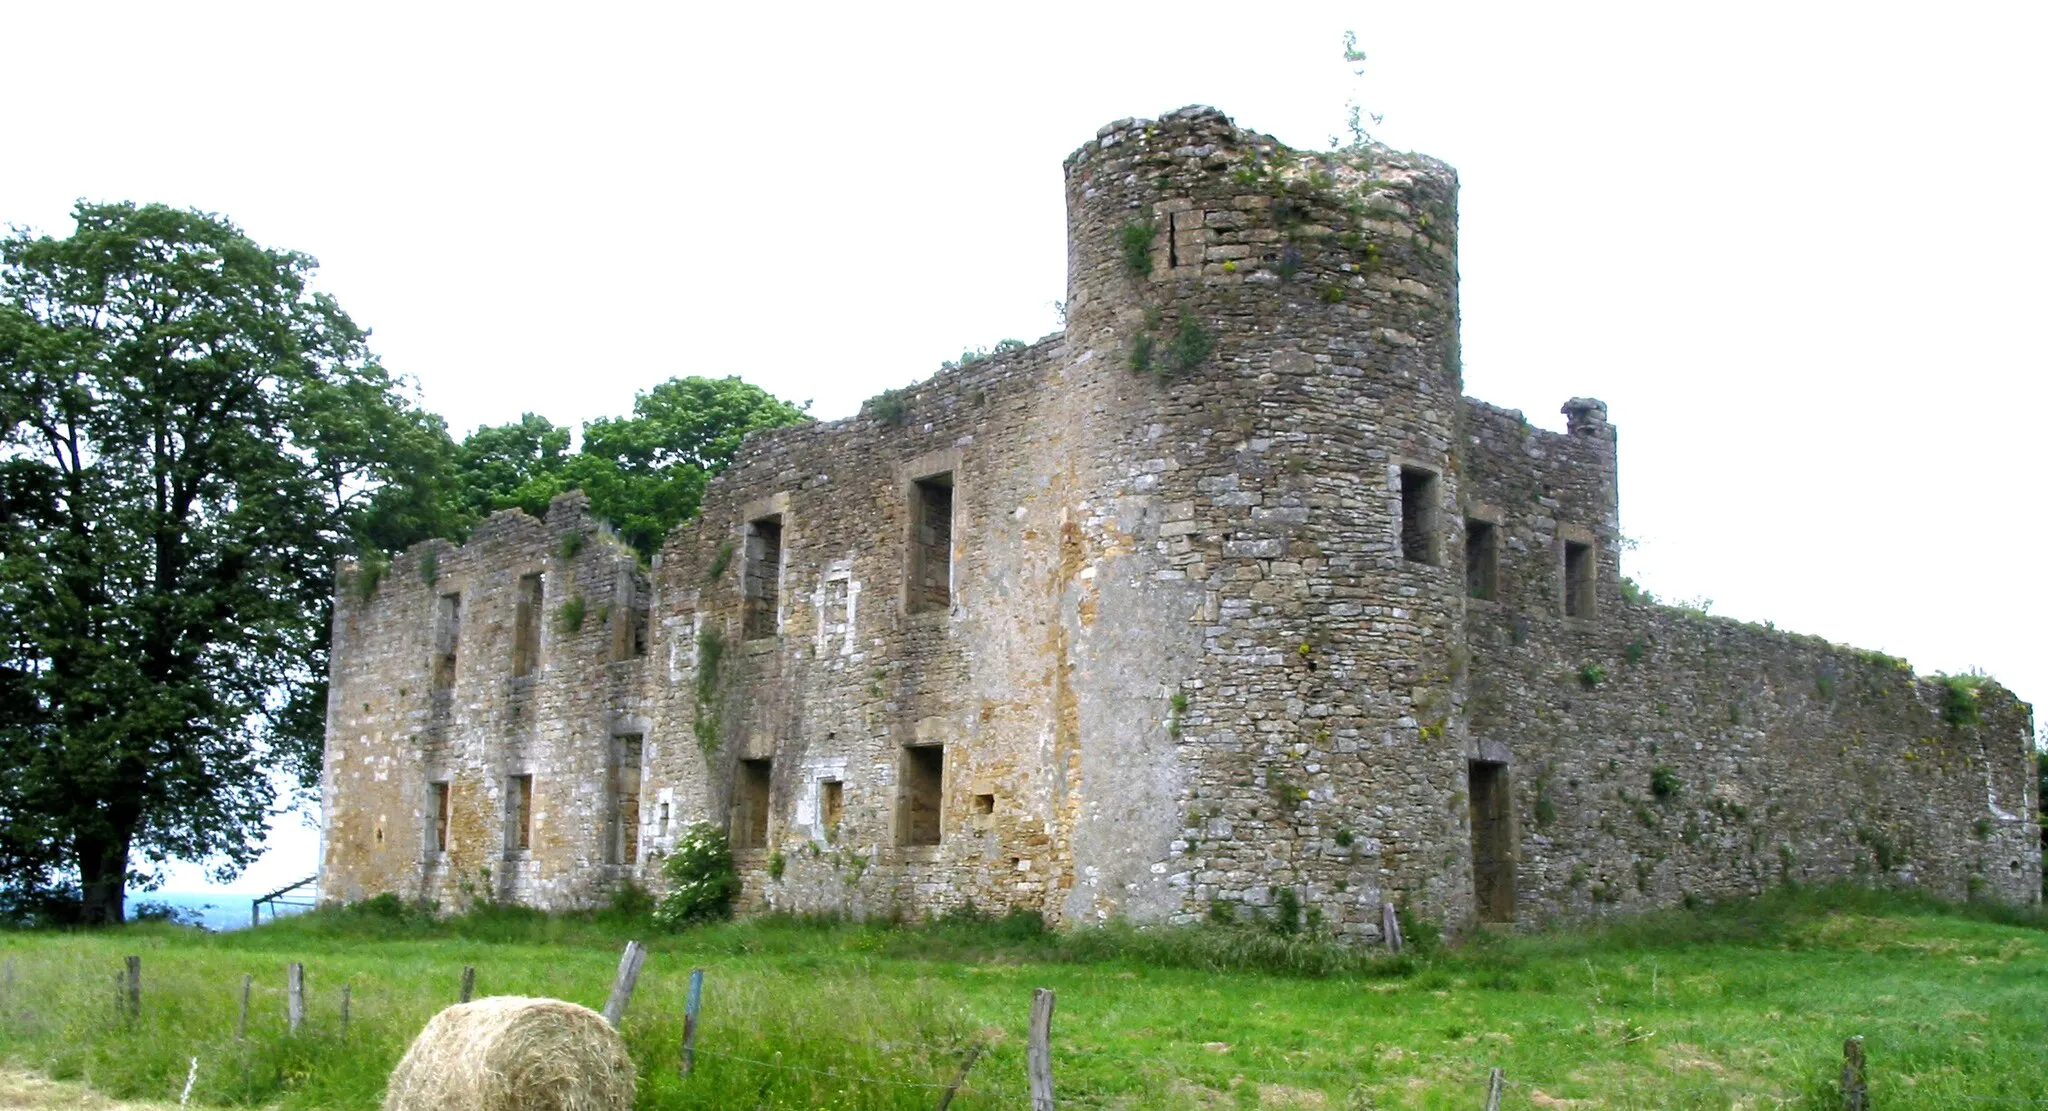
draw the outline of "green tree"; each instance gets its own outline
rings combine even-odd
[[[570,431],[529,412],[518,423],[480,427],[462,442],[455,454],[461,525],[464,529],[494,510],[517,507],[538,517],[557,493],[580,488],[590,497],[593,512],[609,521],[641,554],[651,556],[676,525],[697,515],[707,480],[730,463],[747,433],[808,420],[803,410],[737,378],[677,377],[637,395],[631,417],[595,419],[584,426],[581,450],[570,453]]]
[[[398,546],[449,527],[454,453],[439,419],[418,409],[367,349],[365,335],[329,297],[308,291],[312,257],[260,247],[222,217],[154,205],[79,204],[74,234],[60,240],[17,231],[0,242],[0,763],[0,890],[19,896],[78,883],[87,922],[120,921],[130,879],[147,886],[157,865],[173,859],[212,861],[224,876],[255,857],[275,794],[272,770],[317,776],[324,711],[329,602],[335,558],[357,545]]]

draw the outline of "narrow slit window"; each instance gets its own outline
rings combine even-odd
[[[608,785],[610,826],[607,838],[607,863],[631,865],[637,861],[639,846],[642,740],[638,733],[613,737],[611,766]]]
[[[460,627],[460,595],[455,593],[440,595],[437,602],[434,636],[434,654],[432,672],[432,686],[439,691],[453,687],[456,672]]]
[[[1497,593],[1498,557],[1498,528],[1491,522],[1468,519],[1466,523],[1466,570],[1468,594],[1472,599],[1495,600]]]
[[[949,472],[918,480],[912,486],[912,521],[909,606],[910,612],[947,612],[951,608],[954,486],[953,475]]]
[[[774,637],[779,631],[779,597],[783,564],[782,517],[778,514],[751,521],[747,527],[745,548],[743,622],[744,636],[748,639]]]
[[[429,782],[427,806],[429,814],[427,848],[430,853],[444,853],[448,851],[450,816],[450,785],[446,782]]]
[[[904,748],[901,806],[901,843],[910,846],[940,845],[943,826],[944,745],[924,745]]]
[[[529,676],[537,669],[540,649],[540,628],[544,605],[544,583],[542,574],[530,574],[520,577],[516,601],[512,670],[513,678]]]
[[[1595,580],[1596,568],[1592,544],[1567,541],[1564,546],[1565,609],[1567,616],[1578,618],[1591,618],[1595,616]]]
[[[508,851],[526,851],[532,847],[532,776],[527,774],[509,777],[506,792],[506,817],[507,827],[506,846]]]
[[[826,840],[836,842],[843,816],[844,796],[844,783],[838,780],[826,780],[820,782],[820,831]]]
[[[732,815],[731,844],[734,849],[757,849],[767,846],[772,782],[772,759],[739,760],[736,780]]]
[[[1403,556],[1406,560],[1432,564],[1437,562],[1436,543],[1436,511],[1438,478],[1434,473],[1420,468],[1402,467],[1400,471],[1400,537]]]

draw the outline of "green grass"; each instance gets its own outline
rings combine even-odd
[[[1459,949],[1391,959],[1253,928],[1039,930],[1034,919],[950,920],[915,928],[773,918],[658,936],[630,915],[550,916],[499,908],[440,922],[414,913],[326,912],[222,936],[157,925],[97,932],[0,934],[0,957],[14,968],[0,1005],[0,1059],[125,1098],[176,1099],[192,1055],[201,1059],[195,1103],[374,1108],[384,1076],[426,1017],[455,998],[462,965],[476,966],[479,994],[547,994],[598,1007],[607,993],[623,939],[639,935],[653,946],[624,1029],[642,1074],[641,1108],[929,1108],[971,1044],[990,1044],[954,1108],[1024,1106],[1024,1028],[1033,987],[1055,988],[1054,1069],[1061,1105],[1083,1108],[1479,1107],[1490,1066],[1506,1069],[1509,1108],[1573,1099],[1604,1107],[1832,1107],[1843,1037],[1863,1034],[1878,1106],[1981,1108],[1987,1099],[2048,1101],[2048,927],[2038,913],[1940,904],[1887,892],[1833,888],[1786,890],[1759,902],[1645,916],[1595,930],[1476,938]],[[683,989],[693,965],[707,969],[697,1074],[676,1075]],[[296,959],[308,966],[311,1024],[296,1040],[284,1032],[284,966]],[[131,1024],[116,1007],[114,977],[127,953],[143,956],[143,1014]],[[247,1042],[231,1036],[242,973],[259,981]],[[353,987],[352,1025],[342,1041],[336,1014],[342,983]]]

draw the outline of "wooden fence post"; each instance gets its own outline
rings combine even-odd
[[[692,1073],[694,1065],[694,1043],[697,1035],[703,980],[703,968],[694,968],[691,973],[687,990],[683,1037],[681,1049],[681,1075],[687,1077]]]
[[[603,1010],[604,1018],[617,1029],[621,1023],[646,955],[646,948],[637,941],[629,941],[622,956],[613,988]]]
[[[346,1040],[350,1019],[350,1009],[352,989],[352,984],[344,983],[341,993],[340,1018],[340,1038]]]
[[[1397,910],[1393,902],[1382,902],[1382,924],[1383,938],[1390,953],[1398,953],[1402,951],[1403,941]]]
[[[467,1003],[472,1001],[475,981],[475,970],[473,966],[465,966],[462,973],[461,979],[459,1003]]]
[[[135,954],[125,958],[124,998],[126,1011],[130,1018],[138,1017],[141,993],[141,958]]]
[[[1844,1111],[1868,1111],[1868,1098],[1866,1082],[1866,1063],[1863,1050],[1862,1037],[1858,1035],[1847,1038],[1843,1045],[1844,1059],[1841,1082],[1842,1104]]]
[[[304,994],[304,969],[302,963],[293,962],[288,965],[287,974],[287,1004],[289,1033],[296,1035],[303,1025],[306,1013]]]
[[[1484,1111],[1499,1111],[1501,1101],[1503,1093],[1504,1077],[1503,1069],[1495,1067],[1490,1070],[1488,1086],[1488,1095]]]
[[[244,974],[241,989],[238,1016],[235,1028],[235,1036],[238,1041],[245,1039],[253,981],[253,974]]]
[[[1034,991],[1029,1023],[1029,1037],[1027,1051],[1027,1065],[1032,1111],[1055,1111],[1050,1050],[1050,1029],[1055,1003],[1055,993],[1049,989],[1039,988]]]
[[[947,1111],[957,1092],[964,1084],[969,1074],[986,1047],[986,1042],[976,1042],[969,1050],[958,1072],[950,1084],[943,1092],[937,1104],[937,1111]]]

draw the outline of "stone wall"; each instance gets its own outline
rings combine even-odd
[[[557,497],[544,524],[516,510],[493,515],[460,547],[437,541],[414,547],[369,584],[360,565],[345,563],[339,576],[323,779],[324,835],[320,890],[323,900],[353,900],[388,891],[456,907],[477,899],[502,899],[553,909],[601,902],[635,864],[620,851],[629,840],[648,841],[657,813],[644,805],[626,819],[640,831],[630,838],[620,828],[618,738],[645,735],[643,662],[632,654],[649,599],[633,553],[590,517],[583,495]],[[534,652],[530,674],[518,674],[521,608],[528,609]],[[541,604],[522,608],[522,586],[538,576]],[[446,808],[435,798],[434,784],[445,784]],[[511,799],[531,798],[524,816]]]
[[[572,496],[539,521],[498,514],[465,545],[415,548],[371,591],[341,585],[330,723],[326,897],[391,890],[459,900],[488,868],[496,893],[547,907],[596,902],[628,875],[659,890],[659,856],[690,821],[733,827],[749,906],[864,915],[1023,907],[1058,922],[1298,915],[1321,931],[1372,941],[1386,900],[1459,929],[1477,917],[1536,923],[1804,879],[1881,873],[1948,893],[2038,899],[2025,705],[1991,692],[1976,726],[1940,721],[1941,690],[1851,649],[1631,602],[1621,590],[1614,431],[1600,402],[1574,399],[1561,436],[1461,394],[1457,365],[1455,173],[1437,161],[1376,148],[1333,155],[1295,153],[1204,108],[1111,125],[1067,160],[1069,283],[1065,332],[877,397],[856,417],[754,435],[643,577]],[[518,582],[538,573],[546,596],[536,671],[513,679]],[[448,592],[461,593],[454,693],[430,693],[446,637],[436,622]],[[532,775],[531,847],[511,847],[517,776]],[[451,790],[450,848],[432,852],[436,781]],[[570,634],[557,619],[566,590],[585,599],[585,626]],[[648,626],[615,624],[646,606]]]

